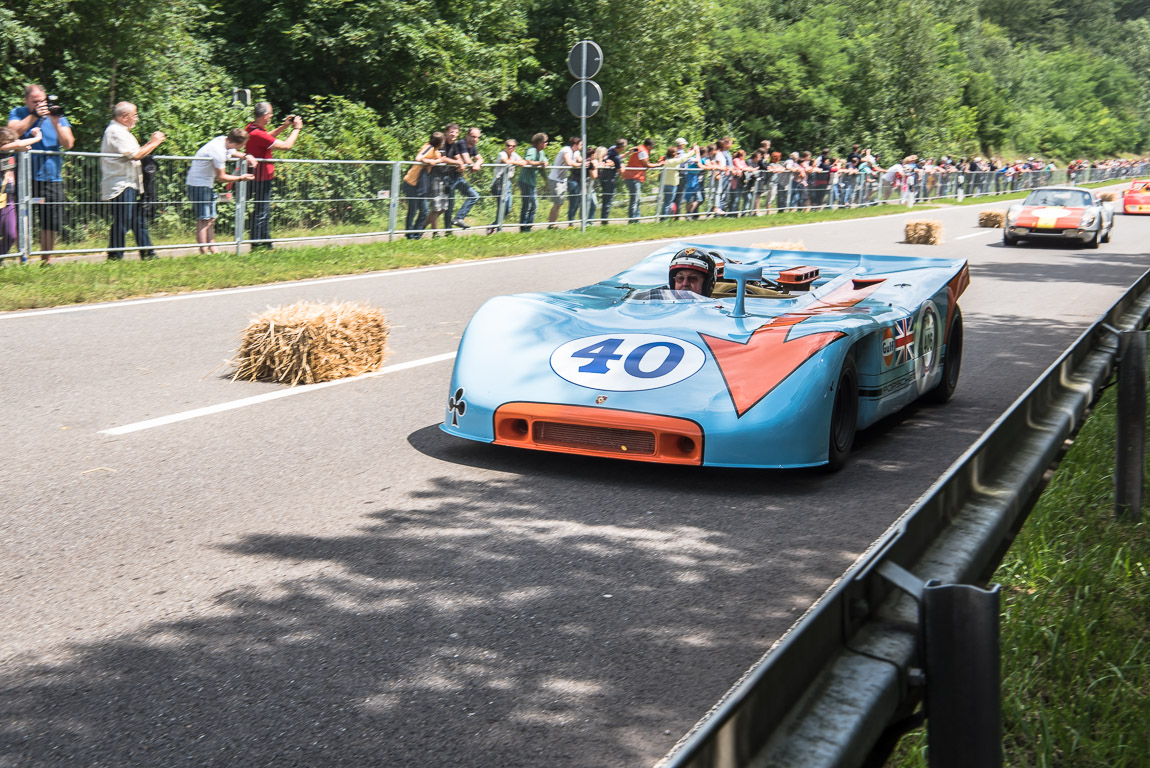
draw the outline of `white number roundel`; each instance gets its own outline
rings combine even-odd
[[[550,359],[551,366],[557,375],[574,384],[593,389],[609,391],[638,391],[659,388],[680,382],[697,372],[705,362],[705,353],[696,345],[673,337],[651,334],[620,333],[586,337],[565,343],[554,351]]]

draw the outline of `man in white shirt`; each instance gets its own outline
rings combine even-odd
[[[549,217],[550,224],[548,228],[554,228],[565,196],[576,198],[580,197],[581,192],[578,177],[571,178],[571,169],[578,169],[583,161],[580,151],[582,144],[580,136],[573,136],[568,139],[568,143],[560,152],[548,177],[547,192],[553,204]],[[578,199],[573,206],[578,207]]]
[[[249,139],[247,131],[236,128],[226,136],[217,136],[197,150],[186,177],[187,195],[193,206],[193,216],[196,221],[196,238],[200,253],[218,253],[214,243],[214,227],[217,216],[216,195],[213,186],[216,182],[254,181],[253,173],[234,175],[225,172],[227,160],[234,157],[245,158],[244,154],[240,151]],[[254,166],[257,161],[252,155],[246,158]]]
[[[164,133],[157,131],[142,148],[130,131],[139,120],[136,106],[127,102],[120,102],[114,106],[113,119],[104,133],[101,145],[101,171],[101,199],[112,204],[113,223],[110,235],[108,260],[121,260],[123,257],[127,230],[133,231],[143,261],[155,258],[140,197],[143,190],[143,182],[140,161],[158,147],[166,138]]]

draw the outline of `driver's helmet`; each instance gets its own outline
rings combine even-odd
[[[691,269],[704,274],[703,295],[708,297],[714,288],[716,277],[717,267],[715,258],[705,251],[692,247],[679,250],[672,258],[670,262],[668,276],[668,285],[674,287],[674,274],[681,269]]]

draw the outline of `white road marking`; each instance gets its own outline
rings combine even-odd
[[[955,240],[962,240],[974,237],[981,236],[994,233],[997,230],[993,229],[984,230],[962,236],[955,238]]]
[[[297,386],[215,405],[99,431],[101,435],[122,435],[236,409],[343,384],[359,381],[455,358],[456,353],[452,352],[384,367],[377,371],[357,376],[309,385]]]
[[[124,307],[284,289],[302,286],[330,284],[363,280],[400,277],[411,274],[482,266],[565,255],[630,247],[643,244],[656,245],[680,241],[691,241],[741,235],[756,232],[785,230],[823,225],[857,222],[862,219],[844,219],[826,222],[812,222],[774,227],[761,227],[728,232],[621,243],[517,256],[501,257],[406,269],[396,269],[360,274],[223,289],[202,291],[155,297],[31,310],[0,312],[0,321],[48,315],[72,313]],[[865,218],[876,219],[913,215],[913,210]]]

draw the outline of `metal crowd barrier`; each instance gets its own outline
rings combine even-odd
[[[648,168],[645,180],[635,185],[621,172],[612,185],[605,170],[598,179],[588,177],[587,194],[581,194],[579,169],[568,172],[574,184],[561,183],[562,198],[549,197],[547,178],[555,168],[540,168],[534,185],[518,183],[522,168],[514,168],[500,195],[492,183],[503,166],[493,164],[441,181],[452,187],[446,208],[430,228],[415,230],[408,209],[425,201],[430,209],[440,207],[428,192],[418,196],[402,179],[414,163],[405,161],[275,159],[270,228],[273,242],[297,242],[338,239],[442,236],[457,230],[447,216],[459,213],[469,195],[476,198],[464,223],[481,231],[522,230],[582,225],[584,214],[589,225],[713,216],[759,216],[785,212],[817,210],[1008,194],[1052,183],[1089,183],[1131,176],[1137,168],[1098,168],[1019,172],[917,173],[912,191],[880,175],[862,176],[849,172],[799,174],[794,172],[757,170],[738,175],[706,170]],[[39,256],[38,222],[45,213],[57,215],[62,225],[53,255],[107,253],[113,203],[100,200],[100,153],[62,152],[63,202],[53,203],[32,197],[30,170],[35,151],[17,154],[17,251],[0,258]],[[193,207],[184,182],[192,157],[158,155],[153,194],[144,209],[155,250],[195,251]],[[217,248],[238,251],[249,245],[252,205],[246,181],[218,189]],[[694,206],[685,197],[689,180],[697,180],[703,199]],[[524,218],[524,210],[534,205],[535,216]],[[119,250],[138,250],[134,244]]]

